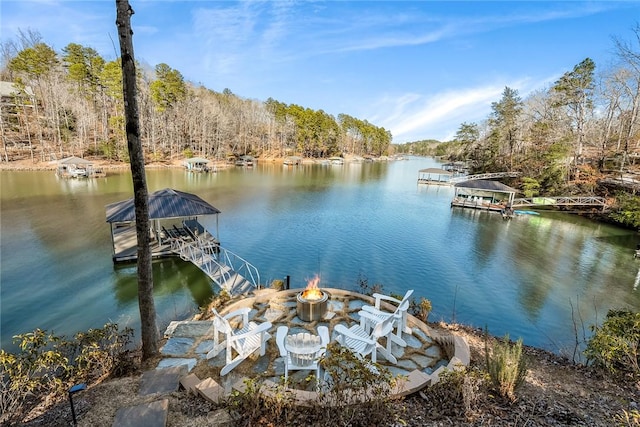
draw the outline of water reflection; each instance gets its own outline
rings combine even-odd
[[[451,208],[452,187],[416,185],[418,170],[438,165],[431,159],[414,159],[407,161],[336,166],[304,165],[289,169],[274,163],[197,175],[178,169],[146,171],[150,192],[169,187],[196,194],[221,210],[220,235],[223,245],[247,259],[259,269],[263,283],[290,275],[296,284],[318,272],[331,287],[353,288],[361,276],[373,284],[381,284],[391,293],[403,294],[410,286],[417,298],[429,298],[433,304],[432,320],[457,321],[481,327],[488,326],[493,334],[524,338],[525,343],[560,351],[574,342],[573,319],[577,312],[587,326],[604,317],[608,308],[629,308],[640,310],[640,261],[632,258],[638,234],[558,212],[544,212],[539,216],[524,215],[505,222],[498,213]],[[1,250],[2,344],[4,349],[12,335],[43,327],[66,333],[101,325],[111,319],[136,327],[138,318],[135,266],[113,267],[111,241],[104,206],[132,197],[131,173],[110,171],[107,177],[94,180],[58,180],[52,172],[2,172],[1,177]],[[175,258],[153,262],[154,290],[158,315],[162,323],[190,315],[212,295],[212,282],[194,266]]]
[[[211,299],[214,294],[210,281],[197,267],[178,258],[166,258],[152,261],[152,271],[154,283],[154,296],[171,295],[183,291],[187,291],[197,307],[204,307]],[[113,290],[120,307],[125,307],[137,301],[137,269],[135,264],[119,264],[114,266],[115,280]]]

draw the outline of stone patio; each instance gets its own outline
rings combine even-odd
[[[332,340],[336,339],[332,329],[339,323],[349,326],[360,321],[358,313],[364,304],[374,305],[374,298],[365,295],[339,289],[323,288],[330,295],[327,314],[320,321],[306,322],[298,318],[296,311],[296,296],[302,289],[279,291],[271,289],[258,290],[251,296],[233,302],[218,310],[222,315],[246,307],[252,308],[248,318],[258,323],[268,321],[272,323],[271,338],[267,344],[267,351],[265,355],[254,354],[223,378],[219,376],[220,369],[225,365],[225,351],[208,361],[205,356],[213,345],[213,320],[176,321],[169,325],[165,333],[167,341],[161,350],[163,358],[157,368],[187,365],[189,372],[206,372],[208,376],[198,389],[198,377],[191,373],[188,381],[195,393],[202,389],[210,390],[216,402],[221,395],[228,394],[234,388],[242,388],[243,379],[247,377],[260,377],[266,386],[281,384],[284,373],[284,361],[279,354],[275,340],[277,326],[286,325],[290,328],[289,333],[308,332],[315,334],[319,325],[326,325],[329,329]],[[394,376],[404,376],[393,393],[401,395],[409,394],[437,381],[439,373],[445,369],[455,369],[460,365],[469,365],[469,347],[463,338],[453,335],[439,335],[430,327],[409,314],[407,324],[411,328],[412,334],[402,334],[407,344],[405,348],[392,343],[392,353],[399,360],[395,366],[382,357],[378,357],[378,363],[388,368]],[[312,371],[292,371],[289,377],[289,388],[300,394],[300,400],[315,399],[315,393],[307,380]],[[383,304],[383,308],[392,312],[395,307]]]

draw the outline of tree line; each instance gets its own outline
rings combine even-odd
[[[181,72],[162,62],[151,70],[138,65],[138,99],[140,122],[140,135],[148,161],[163,161],[178,157],[200,156],[217,159],[241,155],[280,157],[294,154],[315,158],[346,154],[378,156],[388,154],[393,136],[388,130],[346,114],[333,115],[294,104],[286,104],[270,98],[264,102],[237,96],[228,89],[218,92],[186,81]],[[68,155],[100,157],[116,161],[128,161],[122,90],[122,73],[120,59],[106,61],[94,48],[71,42],[58,53],[45,43],[39,33],[32,31],[19,31],[16,40],[2,41],[0,79],[12,83],[19,89],[12,99],[3,101],[0,123],[3,144],[2,161],[9,161],[12,148],[28,152],[33,160],[48,160]]]
[[[473,173],[511,171],[521,171],[524,178],[518,183],[530,197],[537,194],[562,195],[568,192],[587,194],[595,192],[597,179],[604,172],[624,172],[640,163],[640,25],[636,24],[631,42],[614,38],[614,63],[597,73],[594,60],[586,58],[544,89],[533,92],[523,99],[515,88],[505,87],[501,98],[491,104],[491,112],[483,122],[463,122],[452,141],[435,144],[428,140],[400,145],[399,151],[427,155],[438,155],[453,160],[467,161]]]

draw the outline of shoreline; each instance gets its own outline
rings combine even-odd
[[[58,165],[57,160],[47,161],[41,161],[37,159],[24,159],[20,160],[0,161],[0,170],[25,171],[43,171],[48,170],[55,171]],[[93,162],[94,167],[106,170],[115,170],[130,169],[130,163],[85,157],[84,159]],[[188,159],[185,157],[176,159],[159,162],[153,162],[145,163],[145,168],[161,169],[164,168],[185,168],[183,162]],[[224,160],[210,160],[209,166],[215,167],[219,170],[230,168],[235,166],[234,164]],[[284,163],[285,157],[266,157],[254,159],[258,163]],[[303,157],[300,164],[314,164],[326,159],[321,159],[307,158]],[[344,155],[345,163],[353,158],[353,155]],[[375,161],[383,161],[382,157],[381,159],[375,159]]]
[[[57,161],[44,161],[18,160],[6,162],[0,162],[0,170],[17,171],[55,171],[57,168]],[[86,159],[94,162],[94,167],[104,170],[130,170],[130,163],[99,160],[95,160],[88,158]],[[146,163],[145,168],[161,169],[164,168],[185,168],[182,163],[185,159],[181,159],[170,162],[160,162]],[[213,163],[219,169],[223,169],[234,165],[223,162]]]

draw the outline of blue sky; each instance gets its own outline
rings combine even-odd
[[[488,116],[491,103],[499,100],[506,85],[517,90],[523,99],[532,91],[545,88],[588,56],[594,60],[599,71],[609,67],[614,58],[612,37],[631,41],[633,28],[640,19],[640,1],[532,1],[266,1],[187,1],[129,0],[135,12],[132,19],[135,58],[152,66],[162,62],[180,71],[187,80],[220,92],[226,87],[239,96],[263,101],[270,97],[288,104],[296,104],[335,115],[345,113],[391,130],[396,143],[432,138],[448,141],[463,122],[480,122]],[[72,42],[95,48],[108,61],[115,58],[119,49],[115,17],[115,0],[72,1],[56,0],[0,0],[1,39],[15,38],[18,29],[39,31],[44,41],[58,51]]]

